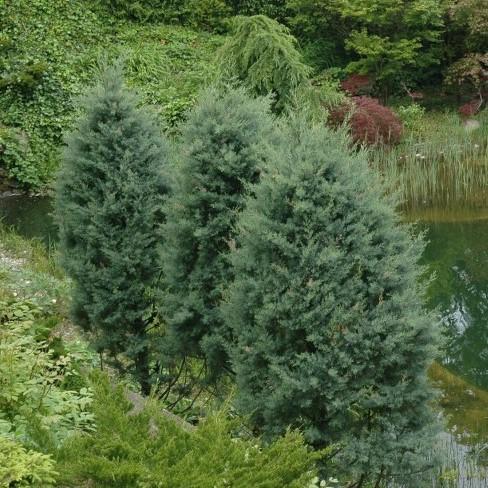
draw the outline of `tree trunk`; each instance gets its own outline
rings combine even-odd
[[[139,383],[141,388],[141,392],[144,396],[148,396],[150,394],[151,388],[149,366],[149,354],[147,346],[144,347],[137,355],[135,359],[135,364],[137,379]]]

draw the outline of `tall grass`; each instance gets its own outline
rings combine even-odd
[[[392,148],[376,148],[371,154],[373,166],[377,168],[391,185],[400,192],[405,210],[429,207],[469,207],[480,208],[488,206],[488,110],[477,117],[479,128],[469,128],[464,125],[457,113],[451,112],[426,114],[414,127],[409,128],[402,143]]]

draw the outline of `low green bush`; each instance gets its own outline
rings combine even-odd
[[[50,456],[45,455],[32,450],[27,450],[20,444],[0,435],[0,487],[5,488],[14,487],[18,488],[31,486],[47,488],[53,486],[57,474],[54,468],[54,463]]]
[[[165,487],[180,488],[196,487],[201,488],[229,487],[238,488],[303,488],[309,486],[316,475],[315,463],[320,454],[310,452],[305,446],[301,435],[296,432],[289,432],[271,445],[265,445],[255,438],[238,436],[239,425],[229,419],[225,412],[212,415],[196,428],[183,428],[181,424],[163,414],[160,404],[150,401],[136,414],[121,386],[113,387],[106,376],[97,374],[92,377],[92,387],[95,392],[94,411],[96,415],[97,431],[89,435],[77,435],[66,442],[57,454],[57,468],[60,473],[62,485],[76,487],[88,482],[100,488],[121,486],[147,488]]]
[[[93,416],[89,409],[92,394],[88,388],[82,387],[77,391],[66,389],[64,384],[70,376],[79,374],[73,364],[77,361],[76,354],[55,354],[47,340],[40,340],[45,333],[43,319],[44,311],[30,301],[20,301],[13,299],[0,301],[0,385],[0,435],[28,443],[36,443],[40,437],[47,439],[51,445],[58,446],[74,431],[93,429]]]

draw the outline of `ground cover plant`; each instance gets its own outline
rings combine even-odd
[[[55,4],[45,0],[7,2],[0,3],[3,30],[0,40],[0,167],[4,168],[7,174],[25,188],[42,188],[51,182],[59,165],[63,133],[72,129],[80,105],[75,100],[95,78],[100,57],[116,58],[122,55],[126,61],[126,70],[130,84],[138,88],[145,102],[155,106],[160,114],[162,127],[169,130],[181,119],[183,111],[191,106],[197,91],[214,72],[211,61],[221,41],[218,36],[177,26],[134,24],[110,14],[96,2],[74,1],[63,0]]]
[[[230,486],[246,488],[252,486],[267,488],[293,487],[298,488],[307,487],[316,475],[315,459],[319,456],[308,451],[299,432],[289,432],[274,444],[264,445],[257,439],[236,436],[240,424],[229,420],[225,412],[211,415],[196,429],[186,430],[172,419],[162,414],[160,405],[149,400],[139,411],[131,413],[134,407],[127,399],[122,388],[114,388],[105,377],[95,376],[93,387],[95,391],[94,411],[97,419],[98,430],[94,435],[73,437],[58,455],[57,466],[62,474],[60,480],[63,486],[80,486],[80,483],[91,482],[101,487],[119,486],[136,487],[172,486],[176,487],[195,486],[209,488]]]

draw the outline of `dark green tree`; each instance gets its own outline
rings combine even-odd
[[[228,335],[223,327],[219,309],[222,291],[233,277],[232,270],[226,258],[235,243],[234,223],[242,207],[248,183],[255,183],[265,162],[267,152],[266,145],[272,130],[273,119],[269,114],[269,104],[265,99],[251,99],[243,89],[211,89],[202,95],[198,105],[190,114],[187,123],[182,127],[181,158],[177,165],[173,197],[168,201],[163,265],[166,288],[163,314],[169,329],[169,343],[175,346],[181,356],[207,357],[211,373],[217,376],[226,362],[226,346]]]
[[[263,15],[257,15],[249,17],[235,17],[234,22],[234,31],[222,48],[218,57],[221,73],[224,78],[233,78],[242,82],[253,94],[262,96],[270,94],[274,96],[274,109],[279,112],[290,102],[296,92],[307,80],[311,70],[302,60],[302,56],[296,48],[296,40],[289,32],[288,28]]]
[[[336,444],[341,447],[335,459],[353,481],[350,486],[359,487],[370,481],[379,486],[392,477],[423,471],[429,464],[427,453],[433,438],[434,417],[428,404],[433,396],[425,372],[433,357],[437,334],[434,320],[422,307],[423,286],[417,284],[422,271],[417,262],[423,250],[422,240],[412,236],[409,228],[400,224],[390,201],[383,197],[384,190],[368,167],[364,154],[349,152],[345,139],[322,127],[309,128],[302,120],[294,120],[290,126],[283,128],[282,140],[274,154],[239,219],[238,249],[231,255],[235,279],[222,306],[223,317],[233,332],[236,344],[231,356],[238,387],[237,403],[242,412],[249,414],[258,430],[271,437],[281,434],[291,425],[302,428],[308,441],[315,447]]]
[[[402,83],[413,84],[426,81],[428,77],[435,80],[439,73],[442,56],[440,41],[444,28],[443,22],[444,2],[437,0],[345,0],[338,1],[323,0],[288,0],[287,4],[291,11],[290,22],[296,35],[306,45],[306,51],[312,51],[314,60],[321,67],[337,66],[348,61],[347,70],[351,73],[367,74],[375,84],[375,88],[385,99],[393,92],[402,91]]]
[[[121,66],[106,69],[99,84],[88,94],[84,102],[85,112],[74,132],[69,136],[57,185],[56,212],[60,230],[60,248],[63,266],[73,281],[73,311],[76,322],[92,332],[97,351],[106,351],[115,359],[122,353],[126,357],[121,363],[136,376],[144,393],[148,393],[150,388],[149,369],[149,341],[147,329],[152,319],[152,291],[159,274],[159,247],[162,237],[164,199],[169,190],[164,168],[167,162],[167,146],[153,118],[137,107],[138,99],[124,87]]]

